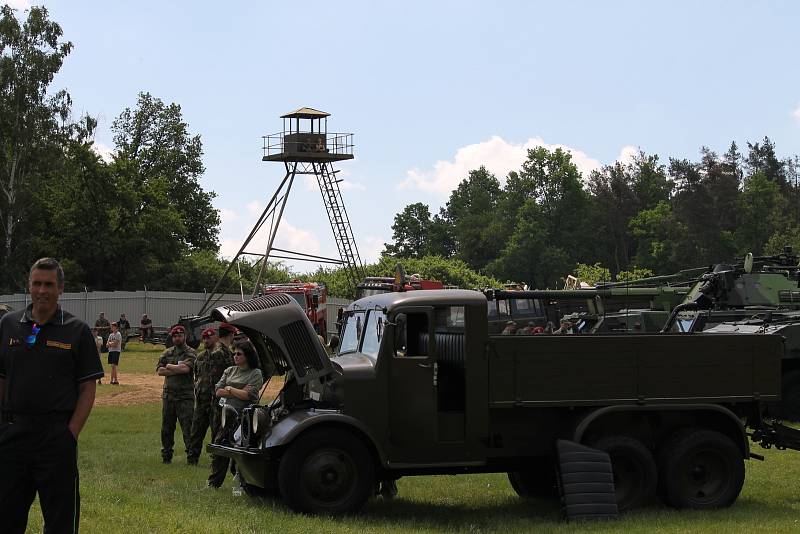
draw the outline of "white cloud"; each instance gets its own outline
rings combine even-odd
[[[470,171],[478,168],[482,165],[500,180],[504,180],[510,171],[520,169],[527,156],[527,150],[540,146],[552,150],[560,148],[571,153],[573,162],[585,177],[592,171],[601,167],[601,163],[579,150],[560,144],[547,144],[540,138],[532,138],[523,144],[510,143],[498,136],[492,136],[489,140],[459,148],[452,161],[437,161],[431,170],[425,171],[414,169],[407,171],[407,178],[397,187],[401,189],[416,188],[425,191],[447,195],[466,177]]]
[[[29,8],[30,4],[29,0],[6,0],[4,3],[8,4],[12,9],[25,10]]]
[[[793,110],[792,115],[796,120],[800,121],[800,104],[798,104],[798,106]]]
[[[358,240],[359,248],[359,252],[361,256],[362,263],[366,264],[375,263],[379,260],[385,244],[389,240],[385,238],[376,236],[366,236],[362,239]]]
[[[256,216],[256,215],[260,215],[264,208],[258,201],[252,201],[246,205],[246,209],[248,214]]]
[[[106,163],[110,163],[113,159],[113,149],[102,143],[94,142],[91,147],[93,151],[103,159]]]
[[[221,220],[221,225],[226,225],[232,223],[238,219],[238,215],[236,211],[225,208],[219,208],[219,212]]]
[[[615,160],[623,165],[627,164],[632,163],[637,155],[639,154],[640,150],[639,148],[631,145],[627,145],[621,149],[619,156]]]

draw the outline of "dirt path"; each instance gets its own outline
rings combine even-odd
[[[135,405],[160,402],[162,393],[163,378],[154,374],[120,373],[119,378],[121,386],[113,386],[105,382],[99,386],[99,392],[95,402],[95,406],[116,406]],[[262,402],[275,397],[284,383],[282,377],[274,377],[270,382],[262,398]]]

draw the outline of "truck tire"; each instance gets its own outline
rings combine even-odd
[[[554,499],[559,496],[557,478],[556,462],[553,458],[545,457],[547,458],[537,458],[529,462],[525,469],[520,471],[508,472],[508,479],[512,487],[518,496],[525,498]]]
[[[374,487],[374,467],[371,453],[361,440],[346,430],[328,428],[311,431],[295,440],[289,447],[281,459],[278,470],[278,478],[280,493],[288,506],[296,512],[323,515],[343,515],[357,512],[369,498]]]
[[[618,510],[622,512],[637,508],[650,503],[655,498],[658,476],[658,469],[650,450],[635,438],[624,436],[609,436],[598,440],[590,446],[608,453],[611,459]]]
[[[663,452],[664,461],[660,473],[662,479],[666,503],[671,506],[680,509],[685,508],[701,510],[728,507],[736,500],[742,488],[745,476],[744,459],[741,451],[731,439],[720,432],[709,430],[700,430],[672,441]]]

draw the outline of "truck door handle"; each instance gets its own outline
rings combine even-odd
[[[418,363],[417,366],[423,368],[430,368],[435,364],[428,364]]]

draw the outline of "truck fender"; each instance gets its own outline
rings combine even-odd
[[[373,435],[362,422],[357,419],[334,410],[308,410],[294,412],[274,425],[264,443],[265,448],[281,447],[289,444],[298,436],[310,428],[314,428],[322,424],[348,428],[356,434],[364,438],[367,446],[374,450],[376,454],[376,458],[381,464],[385,464],[386,460],[384,452]]]
[[[652,412],[663,411],[678,412],[697,411],[714,412],[720,414],[736,428],[738,437],[737,443],[745,458],[749,458],[750,454],[749,441],[744,424],[730,409],[714,404],[662,404],[646,406],[622,405],[604,407],[587,414],[577,425],[573,433],[572,440],[580,444],[586,432],[593,423],[604,416],[612,413],[633,412]]]

